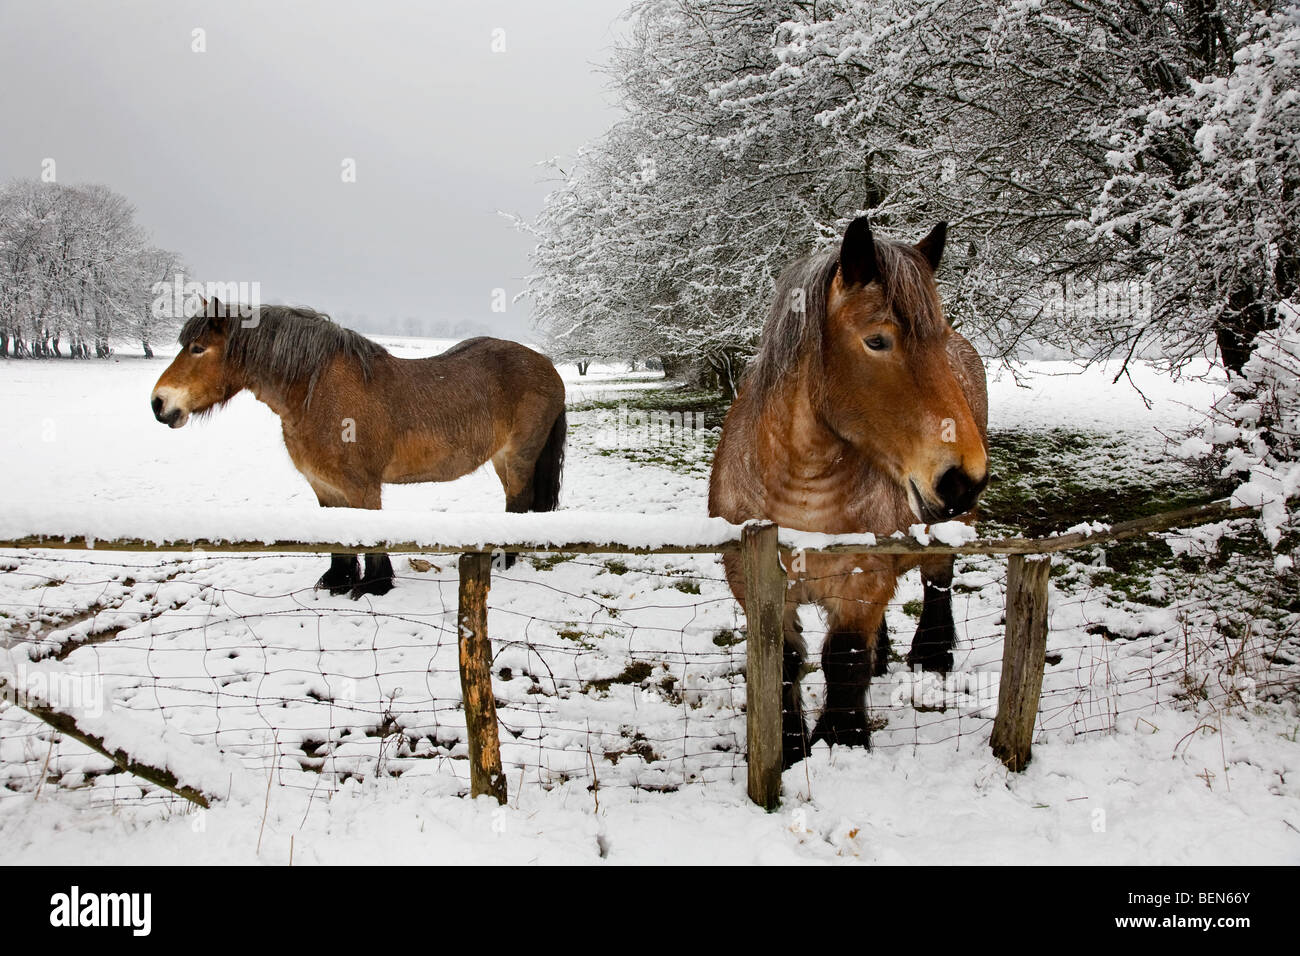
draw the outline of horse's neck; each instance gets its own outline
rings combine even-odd
[[[265,404],[280,417],[285,431],[291,431],[296,427],[304,412],[305,386],[292,386],[287,389],[262,382],[248,382],[245,386],[254,396],[258,400]]]
[[[880,530],[892,523],[889,504],[894,498],[888,479],[863,459],[854,447],[832,431],[819,415],[806,389],[795,386],[769,399],[759,416],[757,441],[767,517],[783,526],[801,530],[841,533]]]

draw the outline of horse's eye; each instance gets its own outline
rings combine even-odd
[[[198,345],[193,345],[190,349],[191,353],[195,355],[201,355],[205,351],[205,347]]]
[[[884,351],[889,349],[891,344],[889,339],[882,335],[875,335],[864,338],[864,343],[869,350],[876,351]]]

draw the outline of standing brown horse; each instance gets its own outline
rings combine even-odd
[[[947,520],[969,513],[987,482],[987,398],[984,366],[968,341],[953,331],[945,317],[933,276],[942,254],[947,224],[941,224],[916,246],[875,239],[865,216],[849,225],[839,249],[797,261],[780,277],[759,354],[726,418],[711,477],[709,513],[736,522],[763,518],[803,532],[892,534],[915,523]],[[952,560],[880,556],[805,555],[791,570],[785,612],[783,756],[786,766],[802,758],[814,742],[868,746],[865,700],[871,675],[884,673],[889,658],[884,613],[900,575],[920,564],[925,582],[925,603],[908,662],[933,670],[950,670],[955,636],[951,608]],[[810,739],[801,712],[799,677],[806,652],[797,617],[799,604],[816,603],[827,613],[827,635],[822,654],[827,700]],[[734,595],[744,603],[739,556],[728,554],[724,566]]]
[[[558,505],[566,429],[564,384],[550,361],[525,345],[491,338],[469,338],[436,357],[401,360],[370,340],[309,309],[265,305],[245,318],[214,300],[180,330],[181,351],[160,378],[151,396],[155,418],[173,428],[226,402],[245,387],[280,416],[287,453],[325,507],[381,508],[381,484],[455,480],[490,460],[505,490],[507,512],[550,511]],[[367,554],[363,575],[355,555],[336,554],[318,585],[334,593],[385,594],[393,585],[392,565],[386,553]]]

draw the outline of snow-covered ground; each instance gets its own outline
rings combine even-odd
[[[716,556],[527,558],[493,578],[490,624],[510,805],[469,799],[454,636],[455,562],[449,555],[395,558],[400,585],[386,597],[355,602],[314,592],[324,558],[298,555],[128,555],[96,552],[0,552],[0,619],[6,644],[0,672],[77,710],[84,726],[218,798],[206,812],[108,767],[108,762],[10,705],[0,712],[0,859],[7,863],[292,862],[903,862],[1300,863],[1300,717],[1282,703],[1252,704],[1252,648],[1226,685],[1209,667],[1195,617],[1176,593],[1164,607],[1119,606],[1087,588],[1054,587],[1047,673],[1033,762],[1024,774],[1008,774],[987,747],[1000,664],[1004,565],[988,558],[963,560],[958,583],[958,684],[910,676],[899,663],[873,686],[874,749],[869,753],[824,748],[786,773],[783,810],[766,815],[745,799],[743,618],[726,588]],[[281,446],[277,418],[246,394],[207,421],[173,432],[152,420],[148,395],[167,358],[0,363],[0,470],[6,508],[28,516],[100,509],[109,515],[188,510],[203,516],[269,508],[314,524],[321,512]],[[1141,366],[1133,374],[1150,404],[1108,372],[1040,361],[992,382],[993,428],[1097,430],[1124,435],[1145,461],[1158,460],[1163,437],[1191,425],[1215,391],[1212,381],[1170,381]],[[592,536],[610,533],[611,513],[705,515],[706,481],[701,472],[634,463],[608,445],[610,412],[574,411],[562,507],[594,514]],[[501,512],[505,501],[494,474],[485,469],[452,484],[387,487],[385,508],[456,515]],[[634,400],[655,375],[597,366],[583,376],[563,368],[573,402]],[[899,651],[916,625],[903,606],[919,597],[919,581],[906,579],[888,616]],[[428,354],[446,343],[388,342],[400,355]],[[804,684],[814,712],[822,690],[816,672]],[[804,612],[811,645],[820,639],[816,614]],[[1205,699],[1180,699],[1192,681]]]

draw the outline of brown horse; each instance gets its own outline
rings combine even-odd
[[[987,399],[984,367],[972,346],[946,321],[933,276],[942,254],[947,224],[941,224],[916,246],[875,239],[865,216],[850,224],[838,249],[793,263],[780,278],[758,355],[726,419],[711,475],[709,513],[736,522],[765,518],[787,528],[814,532],[892,534],[919,521],[936,522],[968,514],[987,483]],[[884,613],[900,575],[921,564],[926,598],[908,663],[934,670],[950,670],[955,636],[951,607],[952,559],[869,556],[803,555],[798,563],[785,559],[791,580],[785,611],[783,752],[786,766],[802,758],[814,742],[868,746],[865,698],[871,675],[884,673],[889,658]],[[821,654],[826,684],[825,706],[810,738],[801,711],[799,677],[806,652],[796,612],[803,603],[818,603],[827,614],[827,637]],[[737,600],[745,601],[739,559],[734,553],[725,559],[726,574]]]
[[[550,511],[557,507],[566,433],[565,386],[550,360],[522,344],[490,338],[469,339],[434,357],[402,360],[370,340],[309,309],[265,305],[244,318],[214,300],[183,326],[179,338],[182,350],[156,383],[151,404],[157,421],[178,429],[193,415],[212,410],[245,388],[279,415],[288,454],[324,507],[381,508],[381,484],[454,480],[491,461],[505,490],[507,512]],[[387,553],[367,554],[363,575],[355,555],[336,554],[318,585],[334,593],[383,594],[392,588],[394,574]]]

